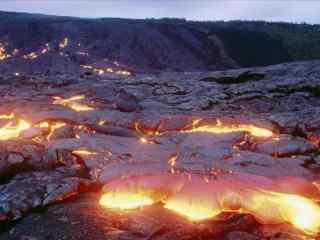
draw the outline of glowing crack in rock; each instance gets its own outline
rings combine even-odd
[[[274,136],[274,134],[271,130],[264,128],[259,127],[249,124],[229,125],[224,125],[218,118],[217,123],[217,124],[213,126],[209,125],[205,125],[201,126],[198,125],[201,120],[195,120],[192,125],[192,129],[183,131],[181,132],[190,133],[200,132],[217,133],[217,134],[224,133],[238,132],[243,131],[248,132],[252,135],[258,137],[270,137]]]
[[[206,181],[198,175],[194,174],[183,174],[155,173],[153,174],[132,176],[124,178],[121,177],[110,181],[105,185],[100,204],[108,208],[121,208],[123,209],[148,205],[159,202],[163,203],[164,207],[184,216],[194,221],[212,218],[223,212],[245,213],[253,215],[261,224],[277,224],[288,223],[310,235],[317,234],[320,230],[320,207],[315,200],[320,199],[320,192],[314,185],[302,179],[288,178],[271,179],[264,177],[247,174],[237,173],[223,175],[211,181]],[[133,200],[133,206],[128,201],[130,195]]]
[[[50,131],[46,138],[49,142],[51,138],[56,130],[65,126],[66,126],[66,123],[62,122],[57,122],[49,125]]]
[[[21,119],[17,119],[19,120],[9,122],[9,123],[4,126],[0,128],[0,140],[3,141],[12,139],[17,138],[20,136],[21,132],[22,132],[30,128],[32,126],[29,123]]]
[[[54,98],[53,104],[59,105],[66,106],[76,111],[90,111],[94,110],[94,108],[84,104],[77,102],[80,100],[84,100],[85,98],[85,96],[81,95],[77,95],[79,96],[74,96],[66,99],[60,98],[62,97],[54,97],[53,100]]]
[[[97,155],[98,153],[94,151],[84,150],[76,150],[72,151],[73,154],[78,155]]]

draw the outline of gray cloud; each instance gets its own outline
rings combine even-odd
[[[314,0],[246,0],[184,0],[163,0],[159,1],[147,0],[105,0],[81,0],[77,1],[71,0],[1,0],[0,10],[61,15],[93,18],[100,17],[144,18],[179,17],[194,20],[231,20],[235,19],[250,20],[282,21],[299,22],[320,23],[320,1]]]

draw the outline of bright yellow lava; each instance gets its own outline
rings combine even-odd
[[[86,150],[76,150],[72,151],[73,154],[84,155],[97,155],[97,153],[92,151]]]
[[[208,206],[204,203],[199,202],[199,204],[195,204],[186,200],[184,201],[176,199],[173,198],[166,203],[164,207],[178,213],[179,214],[183,215],[192,220],[198,221],[201,220],[209,219],[214,217],[221,213],[221,211],[212,207]]]
[[[105,194],[104,194],[101,198],[99,203],[103,206],[108,208],[129,209],[133,209],[138,208],[143,206],[152,205],[154,202],[151,198],[143,194],[139,193],[135,193],[115,192],[110,192]]]
[[[0,115],[0,119],[12,119],[16,116],[12,113],[10,114],[8,114]]]
[[[30,128],[31,126],[29,123],[23,120],[19,119],[18,121],[17,119],[16,125],[14,122],[10,122],[4,126],[0,128],[0,140],[2,141],[11,139],[19,137],[21,132]]]
[[[254,126],[255,125],[247,124],[249,125],[244,124],[236,125],[232,125],[228,126],[223,124],[222,122],[218,120],[216,125],[214,126],[205,125],[203,126],[196,126],[199,122],[199,120],[195,120],[193,124],[193,128],[189,130],[185,130],[182,132],[190,133],[199,132],[218,133],[216,134],[227,133],[244,131],[248,132],[252,135],[258,137],[272,137],[274,134],[271,130]]]
[[[213,218],[223,212],[246,213],[251,214],[260,222],[266,224],[273,224],[288,223],[301,230],[309,235],[314,235],[320,232],[320,206],[313,200],[297,195],[260,191],[254,191],[252,196],[248,195],[240,196],[239,207],[234,208],[230,207],[234,202],[234,198],[225,198],[226,204],[221,206],[221,198],[217,199],[212,195],[212,199],[202,200],[193,195],[191,197],[179,198],[174,196],[162,199],[165,208],[169,209],[193,221],[196,221]],[[150,205],[156,202],[153,197],[138,191],[130,192],[120,191],[113,191],[104,194],[100,200],[100,204],[108,208],[131,209],[137,208],[143,206]],[[225,197],[225,193],[219,197]]]
[[[283,216],[285,220],[286,220],[292,224],[296,227],[309,233],[313,234],[317,233],[320,229],[320,208],[317,204],[310,200],[306,198],[298,196],[292,195],[279,194],[275,194],[275,200],[280,208]]]
[[[54,104],[61,105],[70,107],[72,109],[76,111],[91,111],[95,109],[87,105],[79,103],[77,101],[85,99],[85,96],[81,95],[77,95],[79,96],[75,96],[65,99],[64,99],[60,97],[54,97],[53,105]]]

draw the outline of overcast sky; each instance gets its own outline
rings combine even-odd
[[[50,14],[58,15],[84,17],[92,18],[103,17],[142,18],[152,18],[171,17],[184,18],[192,20],[231,20],[235,19],[248,20],[282,21],[297,22],[320,23],[320,0],[112,0],[30,0],[0,0],[0,10],[11,11]]]

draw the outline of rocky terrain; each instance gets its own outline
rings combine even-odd
[[[320,146],[320,61],[306,61],[262,67],[210,72],[165,72],[158,74],[125,74],[118,72],[105,72],[101,74],[90,67],[81,76],[37,73],[2,74],[0,89],[0,180],[0,239],[233,239],[319,239],[319,226]],[[120,210],[110,205],[110,196],[115,205],[127,198],[134,204],[136,195],[143,199],[137,205],[148,205],[138,209]],[[290,204],[301,199],[313,205],[311,213],[305,208],[299,213],[299,207]],[[300,222],[304,219],[315,220],[313,229]],[[255,205],[255,197],[261,197],[262,205]],[[179,205],[174,205],[175,201],[185,205],[185,209],[179,209]],[[289,204],[284,197],[293,197]],[[213,214],[211,208],[217,210],[219,214]],[[290,215],[294,208],[297,215]],[[190,207],[190,212],[183,211]]]

